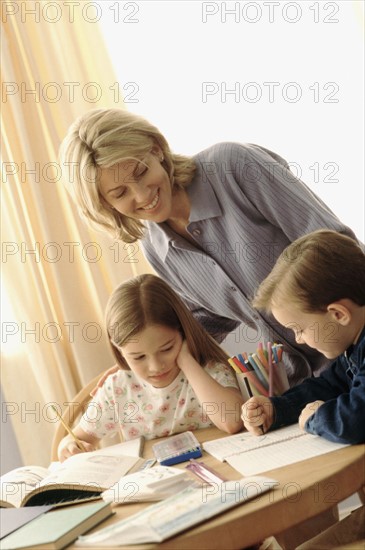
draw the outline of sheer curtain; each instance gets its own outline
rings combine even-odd
[[[118,106],[123,108],[123,103],[114,92],[117,82],[93,14],[90,10],[86,18],[82,9],[64,12],[64,3],[28,1],[19,3],[3,2],[2,82],[2,294],[6,305],[2,317],[1,381],[5,399],[2,422],[12,422],[24,464],[48,465],[50,457],[50,446],[56,422],[49,403],[56,402],[61,410],[87,381],[113,364],[106,341],[103,320],[105,304],[113,287],[133,275],[151,270],[135,245],[127,246],[88,228],[81,219],[63,186],[57,157],[59,145],[70,123],[80,114],[91,108]]]

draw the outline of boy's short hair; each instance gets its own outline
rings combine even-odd
[[[290,244],[279,256],[274,267],[271,272],[260,285],[256,292],[253,302],[255,308],[271,312],[273,307],[282,307],[290,304],[304,312],[326,311],[328,305],[341,299],[350,299],[360,306],[365,305],[365,255],[359,244],[351,238],[335,231],[327,230],[318,230],[302,237]]]

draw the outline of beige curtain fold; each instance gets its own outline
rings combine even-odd
[[[50,457],[50,446],[56,422],[48,403],[55,402],[63,408],[88,380],[114,363],[106,342],[103,322],[105,305],[112,289],[123,280],[151,269],[136,247],[129,248],[90,228],[82,221],[62,184],[57,156],[60,143],[70,123],[79,115],[91,108],[116,106],[110,87],[117,82],[97,24],[86,21],[81,12],[75,9],[73,22],[66,14],[53,24],[40,14],[39,19],[29,14],[31,10],[42,9],[44,2],[29,1],[20,2],[16,13],[3,12],[2,45],[2,226],[2,292],[5,303],[2,314],[1,382],[5,397],[2,422],[12,422],[24,463],[29,464],[48,465]],[[28,11],[26,16],[20,6],[25,4]],[[56,18],[49,10],[47,18]],[[122,99],[117,106],[123,108]]]

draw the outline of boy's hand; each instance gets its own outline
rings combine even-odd
[[[241,417],[246,429],[256,435],[261,435],[269,430],[273,422],[274,410],[270,399],[262,396],[255,396],[246,401],[242,407],[241,412]]]
[[[298,422],[299,422],[299,426],[303,431],[306,422],[319,408],[324,402],[319,400],[315,401],[307,404],[300,414]]]
[[[70,441],[58,451],[58,457],[60,462],[62,462],[68,458],[73,455],[78,454],[83,452],[77,445],[75,441]],[[90,452],[96,450],[96,447],[87,442],[83,441],[82,440],[82,444],[86,451],[86,452]]]

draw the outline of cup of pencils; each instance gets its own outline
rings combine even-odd
[[[267,342],[266,345],[260,342],[255,353],[248,354],[244,352],[228,359],[229,363],[235,371],[238,383],[242,394],[246,400],[255,395],[262,395],[267,397],[278,396],[285,392],[289,387],[285,365],[281,362],[283,350],[282,344]]]

